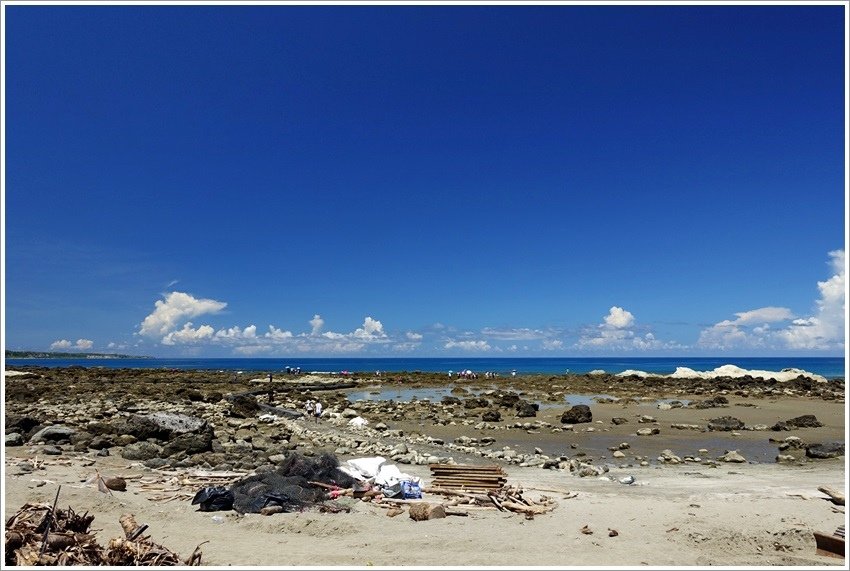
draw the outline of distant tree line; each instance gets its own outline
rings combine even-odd
[[[54,358],[58,359],[63,358],[67,359],[82,358],[102,358],[106,359],[113,358],[117,359],[136,358],[151,358],[147,356],[139,356],[120,354],[89,353],[83,352],[56,352],[34,351],[19,351],[5,350],[5,356],[7,359],[12,358],[34,358],[47,359]]]

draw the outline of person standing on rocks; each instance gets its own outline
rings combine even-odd
[[[310,417],[314,415],[314,404],[312,400],[313,399],[308,399],[306,403],[305,404],[305,410],[308,421]]]
[[[315,418],[317,425],[322,412],[322,405],[318,400],[315,404]]]

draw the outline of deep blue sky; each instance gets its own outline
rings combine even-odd
[[[5,6],[5,348],[14,349],[81,348],[158,355],[434,355],[739,354],[844,354],[845,151],[843,6],[475,6],[191,6]],[[263,337],[270,325],[293,336]],[[314,330],[309,322],[317,313],[324,322]]]

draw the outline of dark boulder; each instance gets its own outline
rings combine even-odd
[[[786,421],[788,425],[798,428],[813,428],[822,427],[824,424],[818,421],[815,415],[808,414],[793,418]]]
[[[701,409],[721,407],[726,407],[729,403],[728,399],[724,396],[718,395],[712,398],[701,401],[692,402],[690,406],[692,408]]]
[[[168,441],[181,435],[188,434],[199,434],[212,431],[211,427],[207,421],[197,417],[173,413],[160,412],[152,414],[132,416],[115,429],[119,434],[129,434],[140,440],[145,440],[152,438],[164,441]]]
[[[628,423],[628,419],[620,417],[615,417],[611,419],[611,422],[616,425],[621,425],[627,423]]]
[[[249,418],[257,416],[261,408],[255,397],[244,395],[236,395],[229,399],[230,403],[230,415],[239,418]]]
[[[97,435],[99,436],[94,436],[88,444],[88,448],[96,450],[100,450],[110,448],[115,445],[114,444],[111,438],[107,436]]]
[[[129,460],[140,460],[145,461],[160,457],[162,453],[162,447],[156,444],[145,441],[143,442],[138,442],[125,446],[121,453],[122,458]]]
[[[806,448],[806,456],[811,458],[822,459],[835,458],[840,456],[844,456],[844,449],[845,447],[843,442],[832,442],[834,443],[820,444],[812,444]]]
[[[91,441],[94,436],[93,434],[87,431],[79,431],[70,436],[70,440],[71,444],[87,443]]]
[[[526,401],[521,401],[516,404],[517,416],[520,417],[536,417],[537,411],[540,406],[535,403],[530,403]]]
[[[76,429],[59,425],[52,425],[41,429],[30,437],[30,443],[37,443],[41,441],[54,443],[57,442],[70,442],[73,435],[77,432]]]
[[[163,456],[170,456],[179,452],[184,452],[188,454],[194,454],[211,451],[212,449],[212,443],[214,435],[211,429],[203,432],[197,433],[182,434],[170,440],[163,448]]]
[[[497,410],[489,410],[482,415],[482,420],[488,422],[499,422],[501,419],[501,413]]]
[[[771,427],[771,431],[791,431],[792,427],[785,421],[779,421]]]
[[[4,420],[4,424],[6,432],[16,432],[22,435],[27,436],[41,423],[37,420],[28,416],[7,415]]]
[[[711,419],[708,423],[708,431],[731,431],[743,429],[745,425],[742,421],[734,417],[728,416],[718,417],[720,418]]]
[[[86,431],[94,435],[119,435],[120,433],[115,431],[119,427],[110,423],[99,421],[88,422],[86,426]]]
[[[469,409],[484,408],[490,405],[490,402],[484,398],[477,397],[475,398],[470,398],[463,401],[464,408]]]
[[[445,396],[441,398],[441,403],[445,405],[458,405],[462,402],[459,398],[451,396]]]
[[[563,414],[560,420],[562,424],[570,424],[587,423],[592,422],[592,413],[589,406],[585,405],[575,405],[563,413]]]
[[[497,394],[494,398],[494,402],[500,407],[507,408],[514,408],[520,400],[519,394],[512,392],[505,392]]]

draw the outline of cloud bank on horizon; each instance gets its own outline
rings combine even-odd
[[[631,311],[616,305],[611,306],[598,324],[581,326],[576,334],[562,328],[484,327],[477,331],[461,330],[438,323],[423,331],[387,330],[381,320],[365,315],[361,326],[349,332],[325,331],[325,319],[317,312],[306,323],[310,329],[298,333],[270,324],[261,332],[255,324],[217,328],[208,322],[195,326],[195,319],[221,314],[228,302],[198,297],[186,292],[171,291],[155,302],[153,311],[143,319],[134,333],[138,347],[159,346],[194,352],[204,350],[213,352],[229,351],[234,355],[315,354],[404,354],[423,349],[449,353],[492,355],[501,353],[514,354],[528,352],[585,354],[699,350],[721,352],[733,350],[797,350],[826,351],[843,350],[845,345],[846,256],[843,249],[829,252],[832,276],[817,283],[818,295],[811,315],[798,316],[790,308],[769,306],[735,312],[735,319],[724,319],[702,330],[696,342],[690,345],[671,339],[659,339],[649,326],[643,325]],[[92,340],[81,338],[74,343],[64,338],[49,345],[52,350],[89,350],[95,345]],[[106,347],[123,349],[127,347],[113,342]]]

